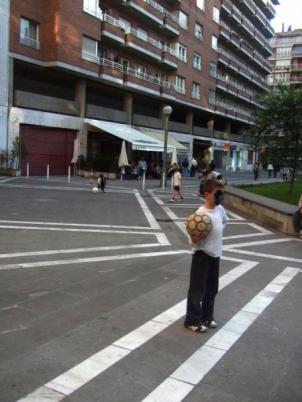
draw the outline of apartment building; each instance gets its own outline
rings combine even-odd
[[[273,38],[270,41],[273,53],[269,60],[272,67],[272,73],[268,78],[268,83],[271,87],[281,83],[297,88],[302,88],[302,29],[293,30],[293,32],[289,26],[288,32],[283,31],[275,34]]]
[[[25,166],[29,162],[31,174],[44,174],[49,163],[51,174],[65,174],[72,158],[76,139],[79,154],[92,158],[98,156],[115,159],[120,151],[121,141],[126,140],[129,160],[136,160],[143,154],[149,160],[160,160],[163,147],[163,106],[169,104],[173,109],[169,122],[168,153],[176,146],[179,160],[194,155],[200,163],[213,156],[219,168],[242,169],[252,168],[253,152],[241,133],[253,123],[252,111],[259,106],[255,98],[257,93],[267,91],[266,76],[271,71],[267,58],[272,54],[268,40],[274,33],[269,21],[275,14],[274,5],[278,0],[59,0],[22,0],[2,0],[4,12],[0,14],[2,31],[7,28],[8,33],[0,45],[3,51],[7,50],[6,74],[1,77],[1,85],[6,87],[6,94],[1,95],[0,122],[3,127],[0,133],[0,148],[10,147],[15,137],[21,137],[24,151],[21,155],[21,171],[25,175]]]

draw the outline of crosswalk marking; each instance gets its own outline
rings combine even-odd
[[[271,282],[249,302],[236,314],[199,349],[193,354],[166,379],[145,398],[142,402],[179,402],[183,400],[204,377],[217,363],[231,347],[243,334],[259,316],[273,301],[276,297],[293,279],[300,270],[297,268],[288,267]]]
[[[40,402],[39,398],[44,391],[46,393],[48,388],[57,392],[50,395],[46,400],[49,402],[58,402],[113,365],[137,348],[141,346],[162,331],[182,317],[185,313],[186,303],[186,298],[179,303],[160,314],[128,334],[117,340],[107,347],[64,373],[20,400],[18,402]],[[219,290],[224,288],[259,264],[252,261],[243,261],[240,265],[228,272],[220,278]]]

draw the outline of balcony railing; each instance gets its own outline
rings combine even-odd
[[[98,64],[100,61],[99,57],[90,53],[86,52],[83,49],[82,52],[82,57],[83,59],[91,62],[96,63]]]
[[[229,15],[233,17],[239,25],[240,26],[244,28],[248,33],[254,37],[257,41],[267,52],[271,54],[272,52],[271,46],[270,46],[268,41],[264,35],[256,28],[255,28],[253,23],[247,18],[245,16],[230,0],[223,0],[223,4],[222,5]]]
[[[225,109],[225,110],[233,112],[236,117],[241,117],[237,115],[239,114],[243,116],[248,120],[253,120],[253,117],[251,113],[246,111],[245,109],[237,105],[228,103],[223,100],[217,100],[216,98],[215,105]]]
[[[271,66],[269,62],[258,52],[252,48],[241,38],[240,39],[236,33],[237,32],[232,31],[230,27],[228,25],[221,21],[220,25],[221,27],[221,33],[223,33],[233,44],[235,46],[247,55],[253,61],[257,62],[262,68],[266,69],[266,71],[270,72],[271,70]]]
[[[20,38],[20,43],[23,45],[39,50],[40,48],[40,44],[39,40],[30,38],[28,37],[23,36],[21,37]]]
[[[252,69],[248,66],[240,61],[235,57],[231,54],[221,48],[218,48],[219,56],[223,55],[222,56],[226,59],[226,61],[231,68],[236,71],[240,74],[249,79],[253,81],[259,86],[260,86],[265,89],[269,89],[266,83],[266,80],[258,74]]]
[[[130,26],[126,25],[122,22],[112,17],[107,14],[103,14],[101,18],[101,20],[110,24],[118,28],[127,34],[131,34],[141,40],[148,43],[164,52],[170,53],[171,55],[176,57],[176,53],[175,50],[165,45],[163,45],[158,41],[146,35],[144,35]]]
[[[103,58],[101,58],[98,63],[102,66],[111,68],[113,70],[117,70],[125,75],[129,75],[137,78],[145,82],[147,82],[158,85],[159,89],[162,88],[167,88],[168,90],[175,91],[177,87],[173,84],[167,81],[163,81],[159,78],[148,74],[146,74],[140,71],[130,67],[126,67],[121,64],[114,62],[111,60]]]
[[[242,1],[249,9],[252,13],[261,23],[265,29],[271,33],[272,36],[274,33],[274,31],[270,24],[270,20],[268,18],[261,9],[257,6],[253,0],[242,0]]]

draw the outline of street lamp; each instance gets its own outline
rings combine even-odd
[[[164,190],[165,187],[166,175],[166,168],[167,152],[168,132],[168,124],[169,118],[173,110],[171,106],[168,105],[163,107],[164,123],[164,141],[163,160],[162,173],[161,182],[161,186]]]

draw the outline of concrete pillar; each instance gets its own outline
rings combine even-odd
[[[10,4],[10,0],[1,0],[0,25],[0,72],[1,70],[0,79],[0,151],[8,151],[8,116],[9,112],[8,103],[9,70],[9,24]]]
[[[80,129],[77,134],[78,141],[79,147],[79,155],[83,155],[85,158],[87,155],[87,126],[84,121],[84,120],[86,113],[86,81],[84,80],[80,80],[76,82],[75,93],[75,101],[79,103],[80,107],[80,116],[82,119],[82,124]]]
[[[189,127],[190,133],[192,136],[193,132],[193,120],[194,114],[192,110],[190,110],[186,112],[186,125],[190,126]]]
[[[127,124],[132,125],[133,119],[133,95],[131,94],[125,94],[124,99],[123,109],[127,114]]]
[[[226,169],[227,171],[231,171],[232,169],[231,170],[232,165],[232,161],[230,157],[230,151],[228,151],[227,154]],[[231,124],[231,122],[226,122],[225,131],[227,134],[228,142],[230,142]]]

